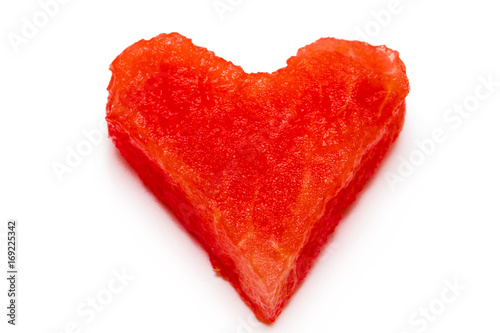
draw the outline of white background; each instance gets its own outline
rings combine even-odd
[[[395,8],[389,0],[359,1],[221,0],[232,8],[220,17],[211,0],[120,1],[68,0],[44,23],[41,6],[36,0],[1,1],[0,10],[0,148],[0,230],[2,273],[6,263],[5,231],[8,218],[19,219],[19,267],[18,326],[12,327],[6,323],[7,287],[3,272],[0,276],[0,332],[74,332],[395,332],[500,332],[500,218],[499,203],[500,86],[491,87],[491,92],[481,82],[481,78],[500,82],[499,10],[491,0],[459,1],[401,0]],[[214,274],[206,254],[141,183],[106,137],[92,145],[92,151],[59,180],[52,166],[65,163],[69,150],[86,144],[85,131],[97,131],[105,113],[110,63],[124,48],[143,38],[148,39],[164,32],[177,31],[249,71],[276,71],[301,47],[321,37],[360,38],[355,29],[364,30],[369,42],[397,49],[406,65],[411,87],[404,130],[382,166],[348,213],[312,271],[273,326],[259,323],[229,284]],[[16,47],[8,40],[36,17],[39,31]],[[134,278],[118,291],[113,275],[123,270]],[[98,295],[106,304],[93,313],[87,302]],[[440,128],[446,139],[433,145],[427,141]],[[460,117],[452,108],[465,105],[472,111]],[[450,282],[467,289],[450,292]],[[393,14],[375,16],[391,8]],[[426,150],[416,143],[427,140]],[[106,290],[110,282],[116,293]],[[476,90],[482,95],[481,101],[475,97]],[[430,307],[428,318],[421,313]],[[387,181],[397,175],[397,183]]]

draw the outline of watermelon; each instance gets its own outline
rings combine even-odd
[[[363,42],[324,38],[302,48],[287,61],[287,66],[272,73],[247,73],[240,67],[217,56],[211,51],[194,45],[191,40],[177,33],[171,33],[140,41],[127,48],[111,64],[112,77],[108,89],[107,119],[109,134],[118,149],[152,193],[168,206],[179,221],[204,247],[216,272],[229,281],[262,322],[274,322],[289,299],[304,278],[324,244],[337,225],[345,208],[352,203],[402,129],[409,86],[404,65],[397,52],[383,46],[372,46]]]

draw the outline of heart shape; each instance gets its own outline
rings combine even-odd
[[[340,220],[342,212],[352,201],[374,171],[402,128],[405,110],[404,100],[409,91],[405,68],[396,51],[359,42],[325,38],[303,48],[287,61],[287,66],[272,73],[248,73],[176,33],[160,35],[148,41],[142,40],[129,47],[113,61],[107,112],[109,132],[115,144],[143,181],[159,199],[169,206],[179,221],[204,245],[216,272],[231,282],[259,319],[265,322],[273,322],[306,274],[321,248]]]

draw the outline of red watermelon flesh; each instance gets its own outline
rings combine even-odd
[[[190,39],[176,33],[160,35],[148,41],[142,40],[127,48],[111,65],[112,77],[108,90],[107,118],[110,135],[119,150],[154,194],[170,208],[185,228],[197,238],[207,251],[215,271],[228,279],[262,322],[273,322],[305,276],[328,237],[334,230],[344,210],[352,201],[375,170],[402,128],[405,111],[404,100],[409,91],[405,68],[397,52],[382,46],[375,47],[362,42],[323,38],[301,49],[287,61],[287,66],[272,73],[245,73],[241,68],[192,43]]]

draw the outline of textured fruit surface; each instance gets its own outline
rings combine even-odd
[[[325,38],[303,48],[287,61],[287,66],[272,73],[246,73],[239,67],[198,46],[178,33],[160,35],[148,41],[142,40],[127,48],[111,65],[112,77],[108,90],[107,118],[110,135],[118,148],[152,192],[170,208],[179,220],[204,246],[216,271],[230,281],[261,321],[273,322],[308,271],[319,251],[340,220],[342,212],[352,201],[374,171],[402,128],[405,110],[404,99],[409,91],[405,68],[396,51],[359,42]]]

